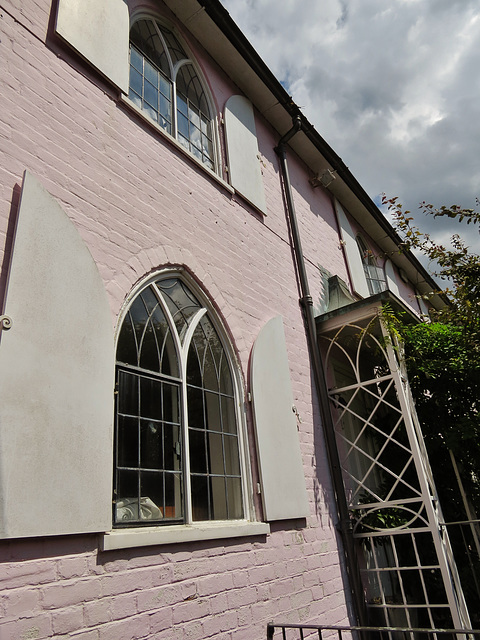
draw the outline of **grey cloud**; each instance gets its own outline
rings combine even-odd
[[[472,207],[480,191],[480,154],[477,147],[480,134],[478,111],[480,83],[480,21],[477,0],[315,0],[286,0],[280,4],[273,0],[226,0],[226,6],[272,70],[284,83],[320,133],[343,159],[372,197],[384,191],[390,195],[397,195],[414,211],[423,199],[438,205],[456,203]],[[443,235],[446,230],[459,231],[458,225],[421,218],[418,224]],[[480,250],[480,242],[468,228],[472,240]]]

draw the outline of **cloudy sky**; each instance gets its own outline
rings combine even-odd
[[[318,131],[341,157],[375,202],[381,193],[399,197],[412,212],[418,211],[418,204],[424,200],[438,206],[456,204],[473,208],[480,191],[480,1],[474,0],[222,0],[227,10]],[[453,232],[468,231],[469,244],[480,252],[479,230],[419,216],[418,223],[422,229],[431,231],[438,241],[444,241]]]

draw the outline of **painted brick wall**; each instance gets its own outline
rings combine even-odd
[[[124,640],[151,638],[158,640],[254,640],[264,638],[267,621],[274,619],[293,622],[348,623],[345,587],[333,515],[332,491],[309,363],[276,156],[273,149],[280,137],[257,115],[257,127],[269,214],[265,218],[227,190],[117,100],[111,90],[82,61],[47,38],[51,4],[48,0],[24,0],[0,9],[0,246],[4,256],[0,283],[4,288],[14,220],[23,171],[29,169],[61,204],[78,229],[96,261],[110,299],[113,325],[132,286],[149,272],[169,264],[187,266],[214,301],[229,330],[239,361],[245,386],[251,348],[260,329],[274,315],[283,314],[295,402],[300,414],[299,434],[311,511],[305,527],[302,521],[272,523],[271,536],[103,552],[99,552],[97,535],[0,542],[0,639],[27,640],[38,638],[78,638],[84,640]],[[329,194],[309,186],[307,169],[290,153],[290,170],[312,292],[317,305],[324,290],[319,265],[347,279]],[[217,106],[221,111],[227,98],[239,90],[193,40],[189,42],[208,79]],[[245,411],[252,457],[253,487],[257,482],[250,408]]]

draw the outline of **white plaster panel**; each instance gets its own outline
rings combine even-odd
[[[255,342],[251,362],[251,383],[254,419],[255,423],[264,512],[267,521],[304,517],[309,516],[309,508],[295,414],[292,409],[293,405],[293,398],[282,316],[277,316],[269,321],[261,330]]]
[[[429,317],[429,307],[425,300],[423,298],[421,294],[417,291],[416,290],[416,294],[421,314],[427,317]]]
[[[56,24],[56,31],[60,36],[108,79],[128,95],[129,85],[129,12],[124,0],[59,0]]]
[[[235,95],[230,97],[225,106],[225,131],[230,182],[233,187],[252,204],[265,214],[267,210],[259,154],[253,108],[251,102],[243,96]]]
[[[76,229],[59,205],[33,176],[26,172],[24,177],[4,312],[12,319],[12,328],[1,333],[0,350],[0,537],[18,537],[105,531],[111,528],[113,391],[114,385],[114,347],[112,321],[104,287],[93,259]]]
[[[341,238],[344,248],[353,289],[357,294],[365,298],[370,296],[366,279],[362,261],[354,233],[346,215],[338,201],[334,202],[341,234]]]
[[[392,293],[398,297],[401,297],[396,274],[394,268],[392,261],[389,259],[386,260],[384,267],[385,276],[387,284],[387,287]]]

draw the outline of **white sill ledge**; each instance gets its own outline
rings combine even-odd
[[[243,521],[223,522],[213,522],[191,525],[179,525],[156,527],[124,529],[118,529],[104,534],[102,538],[102,551],[128,548],[168,544],[249,536],[267,535],[271,532],[269,524],[261,522],[247,522]]]
[[[182,145],[171,135],[163,129],[156,123],[132,101],[125,94],[120,94],[119,100],[137,115],[171,144],[194,163],[208,175],[217,182],[232,195],[235,193],[235,189],[216,173],[210,169],[194,155]]]

